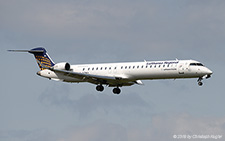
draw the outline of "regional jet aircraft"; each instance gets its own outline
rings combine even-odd
[[[27,52],[33,54],[41,70],[37,72],[37,75],[53,80],[73,83],[88,82],[97,85],[95,90],[102,92],[104,89],[103,85],[114,87],[113,92],[115,94],[120,94],[120,87],[126,86],[130,86],[136,84],[142,85],[143,84],[141,80],[166,79],[194,78],[198,78],[197,81],[199,86],[203,85],[202,78],[210,78],[212,74],[212,71],[199,62],[194,60],[180,60],[154,61],[133,62],[119,63],[111,63],[93,64],[89,64],[71,65],[67,62],[63,62],[55,64],[47,53],[46,48],[39,47],[29,50],[8,50],[15,52]]]

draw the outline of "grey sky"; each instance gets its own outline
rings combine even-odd
[[[174,0],[170,1],[156,0],[144,0],[138,1],[130,0],[110,1],[100,0],[92,1],[84,0],[80,1],[72,0],[63,1],[41,0],[37,1],[19,0],[0,0],[0,62],[1,68],[0,79],[0,140],[9,141],[40,141],[70,141],[74,140],[91,141],[110,141],[121,140],[125,141],[174,140],[172,136],[181,134],[192,135],[223,135],[222,141],[225,137],[225,109],[224,97],[225,41],[225,2],[221,0],[214,1],[208,0]],[[149,60],[184,59],[195,59],[202,62],[214,72],[212,78],[204,82],[204,86],[199,88],[195,79],[179,80],[144,81],[144,86],[123,87],[121,95],[113,95],[110,88],[106,88],[102,94],[95,91],[95,86],[90,84],[77,84],[61,83],[48,80],[35,75],[39,69],[32,55],[20,53],[16,54],[7,52],[8,49],[30,49],[37,46],[44,46],[54,61],[59,62],[67,61],[72,64],[87,63],[136,61]]]

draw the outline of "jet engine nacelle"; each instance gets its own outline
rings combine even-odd
[[[58,63],[53,66],[54,69],[63,70],[70,70],[70,64],[66,62],[61,62],[63,63]]]

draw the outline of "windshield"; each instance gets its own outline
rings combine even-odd
[[[190,63],[190,66],[205,66],[203,64],[199,63]]]

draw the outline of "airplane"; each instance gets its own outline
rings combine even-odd
[[[103,85],[110,87],[114,87],[113,92],[115,94],[120,94],[121,92],[120,87],[135,85],[133,84],[143,85],[142,80],[167,79],[197,78],[198,85],[202,87],[203,83],[202,80],[210,78],[213,73],[212,71],[199,62],[194,60],[179,60],[153,61],[134,62],[116,63],[87,64],[71,65],[67,62],[54,63],[48,54],[45,48],[41,47],[37,47],[30,50],[7,50],[13,52],[27,52],[33,54],[41,70],[37,72],[37,75],[52,80],[74,83],[88,82],[97,85],[95,89],[101,93],[104,89]]]

